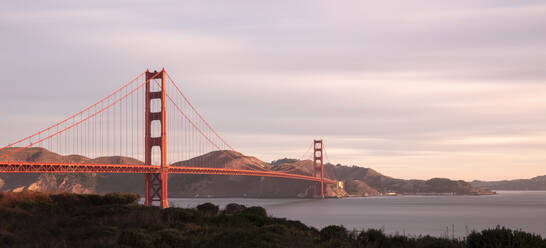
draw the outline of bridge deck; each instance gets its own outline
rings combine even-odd
[[[155,165],[130,165],[108,164],[90,164],[68,163],[52,163],[30,162],[0,162],[0,173],[160,173],[160,167]],[[198,174],[221,175],[231,175],[252,176],[295,179],[309,181],[320,182],[320,178],[309,176],[273,171],[245,170],[220,168],[191,167],[173,166],[168,167],[168,173],[173,174]],[[324,178],[324,183],[329,184],[337,184],[335,180]]]

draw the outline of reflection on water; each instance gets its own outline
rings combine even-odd
[[[171,206],[184,207],[193,207],[206,202],[211,202],[222,207],[233,202],[250,206],[261,206],[267,209],[268,213],[276,217],[284,217],[301,221],[306,224],[319,228],[332,224],[343,225],[349,229],[383,228],[388,233],[412,234],[410,235],[427,234],[438,236],[463,236],[473,230],[480,230],[498,225],[540,234],[546,238],[546,191],[499,191],[497,195],[485,196],[410,196],[354,198],[316,200],[312,199],[265,199],[243,198],[170,198]]]

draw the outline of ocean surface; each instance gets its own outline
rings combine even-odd
[[[386,233],[396,233],[408,235],[414,235],[427,234],[436,236],[459,237],[464,236],[473,230],[481,230],[499,225],[539,234],[546,238],[546,191],[498,191],[496,195],[482,196],[404,196],[382,197],[362,197],[318,200],[312,199],[267,199],[245,198],[169,198],[170,205],[178,207],[193,207],[206,202],[214,203],[222,208],[229,203],[237,203],[249,206],[261,206],[266,209],[269,215],[301,221],[306,224],[320,229],[325,226],[335,224],[344,226],[350,230],[355,229],[359,230],[371,228],[383,229]]]

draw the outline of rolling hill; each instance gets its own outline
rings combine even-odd
[[[327,186],[325,192],[328,197],[363,196],[376,196],[388,193],[409,194],[486,194],[490,191],[474,187],[467,182],[436,178],[428,180],[408,180],[398,179],[386,176],[372,169],[355,166],[349,166],[325,164],[325,177],[343,181],[345,188],[339,188],[333,185]],[[171,174],[169,178],[169,196],[174,197],[309,197],[312,193],[311,183],[296,180],[276,178],[214,175],[193,175]],[[133,174],[93,174],[6,174],[0,175],[0,190],[7,191],[17,191],[28,190],[54,192],[65,191],[77,193],[95,193],[118,192],[144,193],[144,184],[143,175]],[[253,170],[271,170],[304,175],[313,175],[313,162],[308,160],[282,159],[267,163],[256,158],[233,151],[214,151],[189,160],[176,162],[171,166],[190,166],[201,160],[206,160],[211,164],[227,168]],[[71,163],[82,163],[141,164],[142,162],[132,158],[115,156],[92,159],[77,155],[69,155],[65,156],[53,153],[43,148],[30,148],[6,158],[4,160],[37,162],[44,161],[53,161]]]
[[[471,182],[472,185],[476,187],[485,187],[497,190],[546,190],[546,175],[542,176],[539,176],[528,179],[505,180],[499,181],[480,181],[476,180]]]

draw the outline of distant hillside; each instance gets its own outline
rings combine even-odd
[[[205,197],[209,196],[224,197],[309,197],[312,193],[311,188],[311,184],[307,182],[288,179],[261,177],[254,177],[211,175],[171,175],[169,178],[169,193],[175,196],[193,197],[196,196]],[[263,170],[270,169],[282,171],[282,167],[274,167],[254,157],[250,157],[234,151],[219,151],[206,154],[188,161],[183,161],[172,164],[178,166],[192,165],[192,160],[197,160],[208,159],[212,164],[225,165],[225,168],[256,170]],[[299,168],[290,173],[312,175],[305,170]],[[331,197],[335,197],[339,195],[329,188],[326,193]],[[340,196],[344,196],[346,192],[342,191]],[[226,152],[231,155],[226,156]],[[230,160],[226,164],[226,159]]]
[[[344,181],[346,186],[345,189],[350,195],[377,195],[389,193],[410,194],[491,194],[490,190],[480,188],[476,188],[466,182],[461,180],[457,181],[443,178],[435,178],[428,180],[403,180],[385,176],[372,169],[355,166],[347,167],[349,166],[336,165],[335,170],[338,180]]]
[[[131,178],[137,177],[142,178],[142,175],[100,174],[97,175],[89,173],[75,174],[65,174],[61,173],[57,174],[40,174],[36,173],[20,174],[15,173],[13,174],[0,174],[0,181],[4,181],[0,185],[0,190],[17,191],[29,190],[47,192],[62,192],[83,193],[104,192],[100,189],[117,189],[113,191],[128,192],[133,192],[137,180]],[[142,164],[141,161],[131,158],[115,156],[109,157],[102,157],[91,159],[77,155],[70,155],[64,156],[51,152],[43,148],[38,147],[34,148],[29,148],[1,159],[7,161],[49,162],[78,163],[97,163],[120,164]],[[8,153],[19,148],[8,148],[0,152],[0,155]],[[103,188],[107,184],[116,185],[114,188],[109,187]],[[122,178],[124,180],[117,180]]]
[[[288,179],[215,175],[193,175],[171,174],[169,178],[169,196],[175,197],[309,197],[312,193],[311,183]],[[0,191],[17,191],[28,190],[48,192],[57,192],[64,191],[76,193],[85,193],[126,192],[144,194],[144,185],[143,174],[92,174],[0,174]],[[12,161],[29,161],[33,162],[48,161],[69,162],[78,163],[141,164],[142,162],[135,159],[123,157],[104,157],[93,159],[74,155],[64,156],[53,153],[43,148],[30,148],[4,159]],[[267,170],[272,166],[254,157],[250,157],[234,151],[215,151],[190,160],[177,162],[172,166],[192,166],[197,160],[206,161],[216,165],[234,169],[261,170]],[[346,192],[333,190],[334,187],[328,187],[326,193],[329,197],[346,196]],[[293,173],[306,174],[307,168]]]
[[[463,181],[455,181],[447,179],[415,180],[405,180],[388,177],[381,174],[372,169],[355,166],[349,166],[326,164],[324,173],[325,177],[344,182],[345,188],[339,188],[335,185],[328,185],[324,193],[329,197],[360,196],[375,196],[389,193],[412,194],[477,194],[490,193],[490,191],[478,189]],[[275,178],[214,175],[193,175],[171,174],[169,178],[169,196],[174,197],[310,197],[313,191],[311,183],[297,180]],[[128,192],[144,194],[144,184],[143,175],[137,174],[92,174],[0,174],[0,190],[7,191],[17,191],[28,190],[50,192],[64,191],[78,193]],[[233,151],[214,151],[189,160],[177,162],[171,166],[192,166],[198,160],[205,160],[213,164],[227,168],[253,170],[271,170],[304,175],[313,175],[313,164],[311,160],[282,159],[267,163],[255,158]],[[142,164],[141,161],[131,158],[114,156],[91,159],[82,156],[72,155],[65,156],[53,153],[43,148],[30,148],[4,159],[14,161],[50,161],[81,163]]]
[[[476,180],[471,182],[472,185],[476,187],[485,187],[497,190],[546,190],[546,175],[542,176],[538,176],[530,179],[502,180],[504,181],[480,181]]]
[[[254,157],[245,156],[239,152],[223,150],[224,151],[215,151],[187,160],[178,162],[171,164],[174,166],[194,166],[202,161],[207,161],[207,163],[212,165],[216,165],[216,168],[242,169],[249,170],[266,170],[268,164]]]

